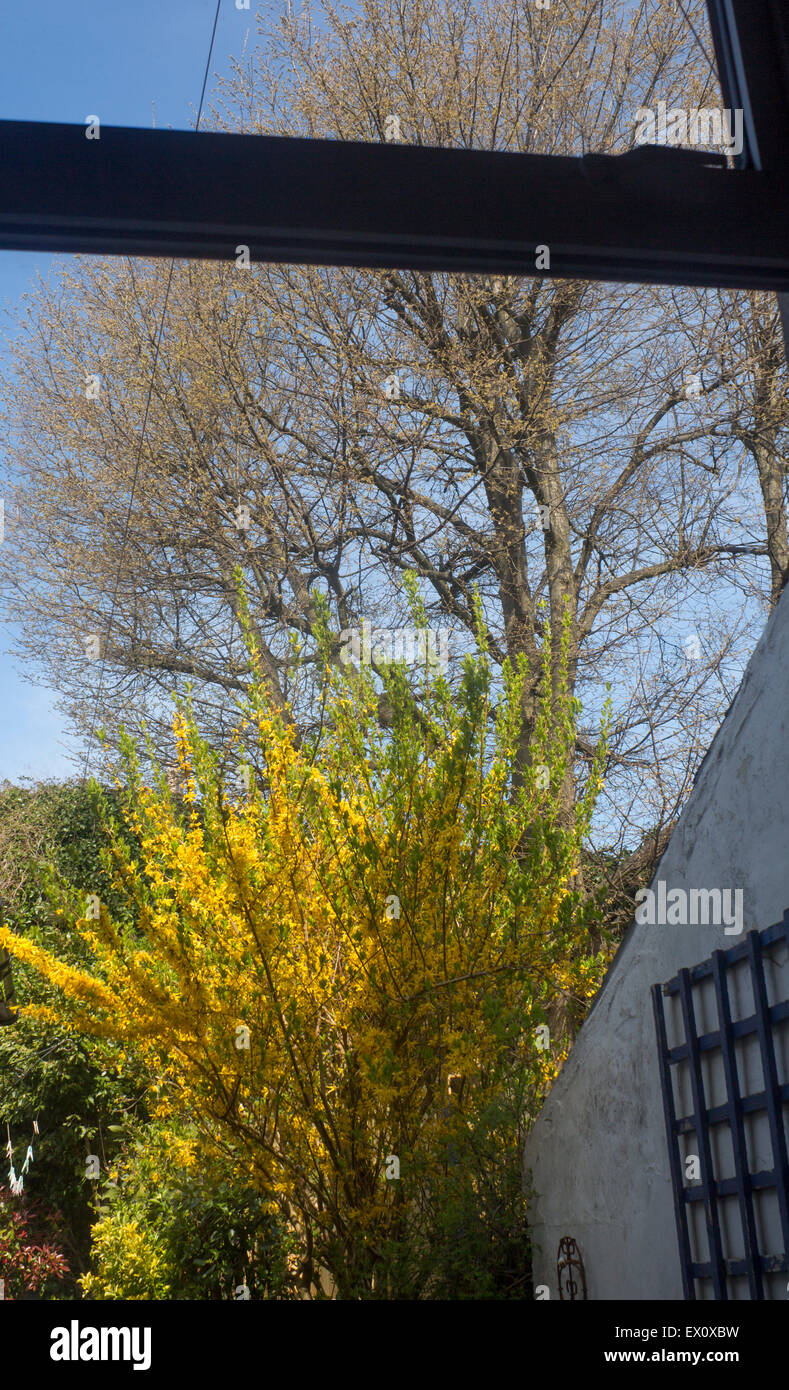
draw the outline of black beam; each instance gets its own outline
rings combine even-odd
[[[770,288],[789,292],[789,187],[766,170],[733,171],[699,152],[644,147],[621,157],[590,155],[583,159],[348,142],[102,127],[100,139],[87,139],[85,126],[0,121],[0,248],[235,260],[237,245],[249,246],[251,260],[475,272],[536,274],[536,246],[550,248],[550,275],[606,280]]]

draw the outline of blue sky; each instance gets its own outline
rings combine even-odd
[[[104,124],[149,127],[153,124],[189,130],[196,117],[217,0],[115,0],[100,5],[81,0],[35,0],[33,4],[7,3],[0,8],[0,119],[55,121],[82,124],[87,116],[96,113]],[[0,778],[71,776],[76,771],[66,755],[66,730],[48,691],[25,682],[7,651],[13,635],[7,627],[0,627]],[[237,10],[235,0],[222,0],[206,96],[208,104],[216,73],[228,73],[231,57],[240,56],[247,31],[251,45],[255,38],[255,0],[250,0],[250,10]],[[14,308],[38,269],[46,276],[52,256],[0,251],[0,331],[8,333],[7,308]]]
[[[84,0],[37,0],[29,4],[8,2],[0,7],[0,119],[53,120],[83,124],[88,115],[97,114],[104,125],[159,126],[190,129],[196,116],[217,0],[114,0],[100,5]],[[0,779],[73,775],[75,767],[66,757],[66,731],[49,692],[26,683],[7,651],[14,634],[0,625],[0,732],[3,755],[0,759]],[[255,46],[255,8],[272,16],[281,12],[281,0],[250,1],[250,9],[236,9],[236,0],[222,0],[207,92],[208,105],[217,73],[228,73],[232,56],[240,57],[245,43]],[[3,310],[15,307],[38,269],[45,276],[54,257],[43,255],[0,251],[0,333],[9,329]]]

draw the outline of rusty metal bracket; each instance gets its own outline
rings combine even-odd
[[[565,1236],[560,1241],[557,1259],[557,1268],[559,1296],[562,1301],[587,1301],[587,1290],[584,1265],[579,1248],[573,1237]]]

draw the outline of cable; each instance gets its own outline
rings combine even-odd
[[[170,261],[168,278],[155,346],[154,359],[147,395],[138,450],[134,468],[127,512],[122,537],[117,570],[106,633],[106,642],[108,646],[116,605],[124,553],[128,535],[137,481],[145,439],[148,418],[175,261],[175,256]],[[82,778],[83,788],[87,778],[99,704],[102,693],[106,658],[102,655],[98,687],[94,704]],[[208,78],[222,0],[217,1],[195,126],[195,131],[199,130]],[[40,1061],[63,1044],[64,1039],[60,1039],[37,1056]],[[32,1068],[21,1077],[24,1081]]]
[[[690,29],[696,44],[707,62],[716,81],[720,82],[720,76],[716,66],[713,62],[701,41],[697,32],[692,22],[687,14],[682,0],[677,0],[678,6],[686,23]]]
[[[147,395],[138,450],[133,473],[128,506],[122,537],[117,569],[105,639],[105,652],[101,656],[101,662],[98,687],[94,703],[82,779],[83,787],[87,778],[99,705],[102,693],[106,662],[106,654],[114,617],[125,549],[128,535],[145,437],[161,342],[176,258],[172,257],[170,263],[169,272],[154,353],[154,360]],[[199,129],[221,4],[221,0],[217,0],[216,8],[202,86],[195,131]]]
[[[35,1054],[36,1059],[36,1063],[40,1063],[70,1040],[66,1037],[62,1037]],[[23,1081],[37,1069],[35,1064],[24,1071],[19,1071],[9,1075],[8,1071],[3,1073],[3,1080],[13,1079],[17,1083]]]

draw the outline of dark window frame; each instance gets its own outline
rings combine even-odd
[[[535,247],[550,246],[550,276],[789,291],[789,183],[785,177],[789,136],[789,18],[780,0],[709,0],[708,8],[726,107],[743,107],[747,146],[736,170],[700,152],[643,147],[622,156],[561,157],[328,141],[103,127],[100,140],[87,141],[83,125],[0,121],[0,248],[102,254],[230,259],[239,245],[248,246],[252,261],[535,275]]]

